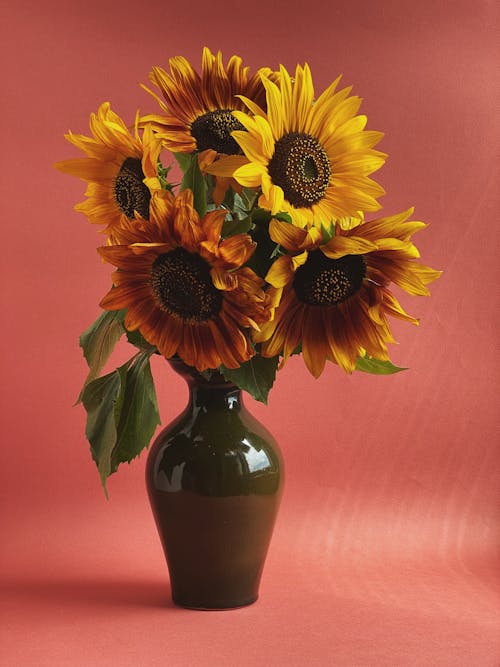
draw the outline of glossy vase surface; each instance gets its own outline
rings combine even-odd
[[[249,412],[242,401],[241,391],[217,373],[209,380],[179,361],[171,360],[171,365],[189,384],[189,401],[185,410],[161,432],[151,447],[146,466],[146,479],[149,497],[168,565],[173,602],[181,606],[199,609],[226,609],[250,604],[257,599],[262,571],[272,534],[281,496],[283,467],[279,448],[273,437]]]

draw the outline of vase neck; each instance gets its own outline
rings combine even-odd
[[[242,407],[241,390],[230,382],[223,385],[203,385],[196,382],[188,382],[189,392],[189,404],[194,408],[200,408],[204,410],[238,410]]]
[[[169,359],[169,364],[187,383],[189,390],[189,407],[193,408],[226,410],[239,410],[242,406],[242,401],[241,390],[233,383],[227,381],[218,371],[213,371],[208,374],[202,374],[178,359]]]

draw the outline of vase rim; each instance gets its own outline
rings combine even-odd
[[[196,368],[185,363],[181,358],[175,356],[166,360],[174,371],[183,377],[187,381],[191,380],[197,384],[203,386],[213,388],[219,387],[229,389],[240,389],[232,381],[228,381],[217,369],[211,369],[206,371],[200,372]]]

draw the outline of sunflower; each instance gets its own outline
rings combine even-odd
[[[356,115],[361,103],[360,97],[350,96],[351,87],[335,92],[340,76],[315,100],[310,68],[297,66],[294,80],[282,65],[279,86],[264,75],[263,82],[266,89],[267,112],[252,100],[242,98],[254,117],[236,110],[232,114],[245,130],[237,129],[231,135],[245,155],[225,158],[212,165],[207,171],[218,176],[232,176],[242,186],[263,189],[258,204],[274,215],[281,211],[288,212],[297,226],[304,227],[309,224],[327,223],[344,216],[356,216],[359,210],[372,211],[380,209],[377,198],[385,193],[382,187],[369,178],[370,174],[382,166],[387,156],[373,148],[384,135],[380,132],[364,130],[367,120],[366,116]]]
[[[145,90],[155,97],[164,113],[148,115],[141,119],[141,123],[150,123],[169,151],[185,153],[199,152],[199,167],[203,170],[221,155],[242,154],[242,150],[230,134],[235,130],[244,130],[243,126],[231,113],[235,110],[245,111],[247,106],[237,96],[243,95],[261,106],[265,105],[266,93],[260,77],[260,73],[272,76],[270,68],[264,68],[250,77],[248,67],[243,67],[241,58],[233,55],[225,68],[220,50],[215,56],[206,46],[202,54],[201,77],[184,57],[179,56],[169,59],[170,74],[160,67],[154,67],[149,75],[150,80],[161,90],[164,100],[144,86]],[[213,195],[214,201],[219,204],[232,180],[222,177],[217,179],[216,189]]]
[[[61,171],[78,177],[88,182],[85,201],[76,205],[75,209],[85,214],[91,223],[106,225],[104,231],[108,234],[112,243],[119,241],[119,232],[123,222],[139,216],[147,220],[150,216],[151,194],[161,189],[157,166],[158,158],[162,147],[161,142],[154,134],[151,128],[146,127],[141,139],[138,129],[138,115],[136,119],[133,137],[121,118],[110,109],[110,104],[106,102],[100,106],[96,114],[91,114],[90,123],[91,137],[69,133],[65,135],[68,141],[83,151],[88,157],[67,160],[56,163],[56,167]]]
[[[391,281],[412,295],[429,295],[427,284],[438,278],[441,273],[417,262],[418,251],[411,241],[412,234],[426,226],[423,222],[407,221],[414,209],[396,215],[362,223],[347,231],[336,225],[336,235],[327,241],[324,231],[317,228],[301,229],[291,224],[273,219],[270,224],[270,235],[287,253],[279,257],[272,265],[265,279],[272,285],[270,297],[279,302],[274,318],[254,335],[254,341],[262,343],[262,355],[270,357],[283,353],[284,363],[301,344],[305,364],[314,377],[318,377],[322,372],[327,359],[336,363],[349,373],[354,370],[357,357],[367,355],[380,360],[388,360],[387,343],[394,342],[387,319],[387,314],[416,324],[417,320],[406,313],[388,288]]]
[[[125,224],[122,236],[123,244],[98,248],[102,258],[119,268],[113,275],[114,286],[99,304],[106,310],[127,309],[125,325],[128,330],[137,330],[168,359],[176,353],[189,365],[201,371],[224,366],[234,369],[251,358],[255,352],[249,336],[250,329],[256,329],[272,315],[263,289],[264,281],[244,265],[254,250],[255,245],[247,234],[239,234],[221,241],[220,234],[225,214],[224,210],[213,210],[200,219],[193,207],[193,193],[185,189],[177,198],[166,192],[163,196],[164,214],[160,219],[153,215],[151,220]]]

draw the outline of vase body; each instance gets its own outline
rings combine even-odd
[[[185,410],[161,432],[151,447],[146,466],[146,481],[151,505],[168,565],[173,602],[181,606],[199,609],[226,609],[250,604],[257,599],[260,580],[281,497],[283,464],[278,446],[272,435],[248,412],[242,401],[240,390],[217,374],[209,381],[181,362],[171,360],[172,367],[185,378],[189,387],[189,401]]]

